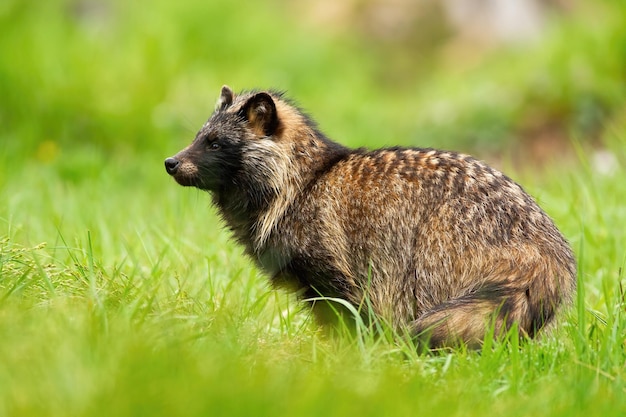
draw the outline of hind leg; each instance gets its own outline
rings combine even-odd
[[[494,326],[495,336],[500,337],[507,333],[515,322],[518,326],[521,335],[525,335],[530,322],[527,298],[525,291],[507,288],[503,286],[489,286],[475,292],[443,303],[426,312],[410,324],[410,331],[417,339],[420,345],[435,348],[456,346],[462,343],[473,349],[480,349],[486,333],[490,326]]]

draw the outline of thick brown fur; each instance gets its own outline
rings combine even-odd
[[[343,147],[322,135],[312,120],[279,93],[268,91],[250,91],[239,94],[224,86],[216,110],[189,146],[165,162],[166,168],[179,184],[210,191],[215,205],[237,241],[275,283],[295,286],[303,297],[339,297],[358,307],[367,296],[374,312],[398,329],[406,329],[433,348],[462,342],[479,347],[489,323],[495,324],[496,334],[503,334],[516,322],[521,334],[532,337],[554,317],[558,307],[570,300],[575,287],[576,264],[570,247],[548,216],[520,186],[500,172],[467,155],[430,149],[394,148],[370,151]]]

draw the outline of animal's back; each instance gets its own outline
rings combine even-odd
[[[521,187],[498,171],[466,155],[429,149],[406,149],[396,148],[368,152],[356,151],[338,162],[304,189],[279,228],[300,231],[289,237],[295,254],[291,266],[299,277],[307,276],[307,283],[319,293],[341,297],[359,306],[366,295],[375,311],[389,319],[396,326],[411,326],[416,333],[425,333],[434,346],[452,343],[459,338],[471,343],[481,340],[488,322],[494,318],[498,331],[507,330],[514,321],[518,323],[523,332],[532,335],[552,318],[557,305],[572,292],[575,282],[575,267],[571,250],[550,219]],[[299,259],[307,259],[305,266]]]

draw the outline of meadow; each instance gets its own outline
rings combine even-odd
[[[322,31],[283,1],[102,2],[59,0],[40,2],[9,0],[0,5],[0,371],[0,416],[322,415],[525,416],[623,416],[626,412],[626,208],[626,8],[615,1],[582,2],[581,10],[553,22],[541,42],[484,52],[479,62],[460,69],[431,49],[414,62],[414,74],[400,58],[408,53],[349,30]],[[470,152],[503,169],[539,201],[568,239],[577,255],[579,287],[574,303],[543,338],[525,343],[490,342],[479,352],[460,349],[421,354],[404,338],[372,329],[328,335],[315,324],[307,308],[288,293],[274,289],[230,239],[204,193],[176,185],[165,173],[163,160],[188,144],[213,108],[222,83],[234,88],[273,87],[285,90],[313,115],[328,136],[349,146],[435,146]],[[558,138],[559,148],[546,156],[523,152],[531,137],[548,131]]]

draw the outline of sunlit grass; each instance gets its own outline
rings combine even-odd
[[[143,178],[141,188],[113,163],[103,163],[94,179],[67,182],[62,171],[41,163],[24,166],[2,189],[4,235],[0,249],[0,389],[0,411],[7,415],[138,415],[194,415],[216,412],[232,415],[327,415],[380,414],[476,415],[502,413],[517,415],[620,415],[625,409],[626,313],[623,270],[625,257],[624,232],[617,226],[626,220],[619,203],[626,195],[619,178],[625,174],[623,165],[610,175],[599,173],[584,159],[572,170],[516,176],[541,202],[569,238],[578,255],[581,290],[573,307],[542,339],[521,345],[491,342],[481,353],[463,350],[430,354],[413,351],[403,338],[363,324],[360,332],[345,331],[330,337],[313,323],[307,308],[289,295],[272,289],[229,239],[203,193],[178,187],[163,173],[153,174],[149,165],[136,169],[135,178]],[[623,161],[623,145],[610,149]],[[152,160],[152,155],[137,156],[137,160]]]

